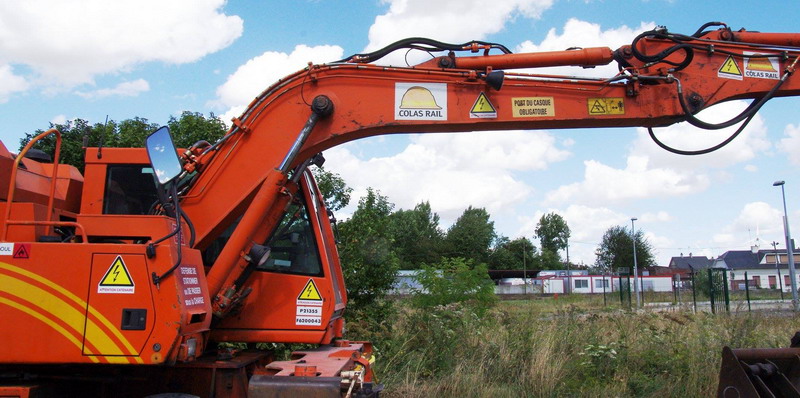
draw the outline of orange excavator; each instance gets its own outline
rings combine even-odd
[[[720,23],[708,23],[689,36],[658,28],[639,35],[632,43],[615,50],[606,47],[516,54],[501,45],[479,41],[456,45],[420,38],[402,40],[381,50],[306,68],[282,79],[257,96],[222,139],[176,150],[165,127],[148,136],[145,148],[85,148],[85,173],[59,163],[60,132],[52,129],[34,138],[16,156],[0,145],[0,342],[0,397],[85,396],[141,397],[146,396],[256,397],[295,396],[377,396],[382,388],[373,378],[371,343],[344,340],[347,296],[328,211],[308,167],[322,162],[322,150],[353,140],[379,134],[638,126],[650,128],[686,121],[704,129],[746,124],[771,97],[800,95],[800,78],[793,76],[800,56],[800,34],[735,31]],[[749,396],[776,388],[797,393],[798,348],[779,349],[780,362],[759,351],[729,358],[735,383],[720,383],[720,396]],[[728,122],[712,125],[693,116],[700,110],[731,99],[754,99],[748,108]],[[619,73],[602,79],[536,74],[536,68],[555,66],[591,67],[617,62]],[[440,55],[416,66],[390,67],[375,63],[393,51],[413,49]],[[257,343],[307,343],[318,347],[293,353],[288,361],[277,361]],[[54,134],[57,144],[51,160],[31,149],[38,139]],[[218,342],[246,342],[248,350],[217,350]],[[677,153],[700,154],[725,145],[733,136],[716,147],[695,151],[664,147]]]

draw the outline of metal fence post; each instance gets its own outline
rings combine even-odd
[[[749,292],[749,287],[748,272],[745,272],[745,283],[746,297],[748,305],[748,311],[751,311],[751,304]]]
[[[723,289],[725,302],[726,312],[730,312],[730,302],[728,285],[727,274],[727,270],[724,270],[720,272],[722,272],[723,280]]]
[[[694,270],[690,265],[691,273],[692,292],[693,302],[694,311],[696,314],[697,310],[697,304],[696,291],[695,276],[695,272]]]
[[[708,267],[707,271],[709,282],[709,289],[710,287],[709,295],[712,314],[716,314],[715,302],[714,298],[715,294],[714,287],[712,269]]]

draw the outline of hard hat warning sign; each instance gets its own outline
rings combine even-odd
[[[103,277],[98,285],[98,293],[127,294],[133,294],[135,290],[135,285],[125,264],[121,256],[118,255],[112,263],[108,270]]]
[[[447,83],[395,83],[395,120],[447,120]]]
[[[772,79],[776,80],[780,79],[780,67],[778,57],[764,57],[769,54],[764,54],[745,52],[745,68],[744,75],[749,78]]]
[[[512,116],[521,118],[540,117],[551,117],[555,116],[554,107],[554,97],[526,97],[518,98],[512,98]]]

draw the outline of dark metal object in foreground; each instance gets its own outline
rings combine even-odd
[[[800,331],[792,340],[792,348],[764,349],[732,349],[726,346],[723,349],[717,396],[726,398],[743,397],[800,397],[800,347],[798,347],[800,340]]]

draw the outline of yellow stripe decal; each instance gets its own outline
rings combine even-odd
[[[138,352],[114,325],[98,311],[94,308],[68,290],[57,284],[39,275],[7,263],[0,262],[0,269],[5,269],[9,271],[17,273],[39,282],[47,286],[63,295],[78,304],[81,309],[88,307],[89,313],[114,334],[114,335],[123,345],[127,349],[128,353],[123,355],[133,355],[136,362],[142,364],[145,362],[138,356]]]
[[[71,342],[80,350],[82,349],[82,343],[78,339],[57,323],[31,308],[0,296],[0,303],[4,304],[17,309],[45,323],[68,339]],[[98,364],[99,360],[93,356],[89,356],[89,359]]]
[[[74,307],[50,293],[36,286],[0,273],[0,285],[6,293],[16,296],[33,304],[63,321],[80,335],[84,334],[84,322],[86,318],[86,340],[105,355],[125,355],[122,351],[105,333],[99,332],[97,326]],[[126,357],[125,362],[129,362]]]

